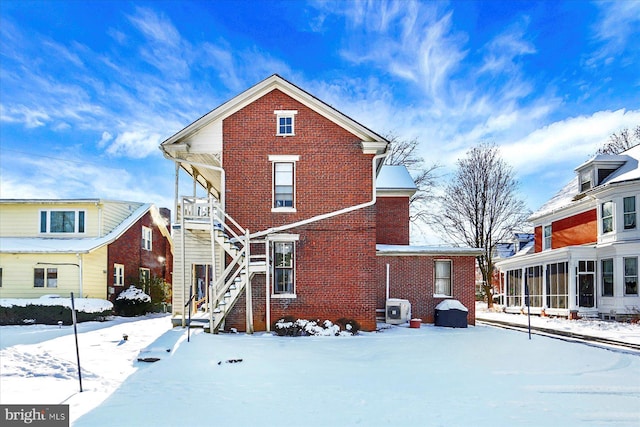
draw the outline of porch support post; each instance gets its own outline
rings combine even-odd
[[[270,242],[268,238],[265,241],[265,278],[266,286],[265,284],[266,300],[266,328],[267,332],[271,332],[270,325],[271,321],[270,304],[271,285],[270,284],[270,265],[269,261],[270,257]]]
[[[250,266],[250,236],[248,228],[245,232],[245,257],[244,264],[246,284],[245,285],[246,309],[246,334],[253,334],[254,330],[253,320],[252,303],[251,277]]]

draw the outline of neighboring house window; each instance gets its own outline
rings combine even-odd
[[[85,211],[74,211],[50,210],[48,211],[40,211],[40,233],[85,233]]]
[[[445,260],[447,261],[438,260],[440,261],[435,261],[435,295],[442,296],[452,296],[451,276],[451,261]]]
[[[624,273],[625,291],[625,295],[638,295],[638,257],[630,257],[628,258],[624,258]]]
[[[34,287],[48,287],[53,288],[57,287],[57,268],[34,268]]]
[[[547,225],[543,227],[543,250],[546,250],[551,249],[552,245],[552,225]]]
[[[296,203],[295,202],[295,175],[296,163],[300,157],[296,155],[270,155],[269,159],[272,163],[273,189],[273,198],[272,211],[295,212]]]
[[[273,289],[273,294],[295,294],[295,274],[294,270],[295,262],[295,246],[294,242],[273,242],[273,251],[274,255],[273,270],[273,278],[274,282]]]
[[[635,195],[631,197],[626,197],[623,199],[624,225],[624,230],[635,229],[636,227],[636,220],[637,216],[636,209],[636,200]]]
[[[546,275],[547,299],[547,307],[557,309],[566,309],[568,300],[568,262],[562,263],[554,263],[547,265]]]
[[[120,264],[114,264],[113,275],[113,285],[116,286],[124,286],[124,265]]]
[[[151,251],[152,249],[152,229],[148,227],[144,226],[142,226],[142,248],[146,250]]]
[[[601,207],[602,223],[602,234],[612,232],[614,228],[613,219],[613,201],[609,201],[602,203]]]
[[[139,275],[140,283],[143,284],[148,284],[150,280],[150,270],[147,268],[139,268]]]
[[[613,263],[613,259],[604,259],[601,261],[602,275],[602,296],[614,296],[614,280]]]
[[[539,266],[526,267],[526,284],[528,288],[529,298],[529,306],[536,307],[541,307],[543,302],[543,295],[542,272],[542,266],[538,265]]]
[[[276,114],[277,121],[276,126],[276,136],[295,136],[295,116],[298,112],[295,110],[277,110],[273,112]]]
[[[512,307],[518,307],[522,306],[522,269],[517,269],[515,270],[509,270],[506,277],[507,281],[507,306]]]

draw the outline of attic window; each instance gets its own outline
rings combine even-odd
[[[295,136],[295,116],[298,112],[295,110],[277,110],[273,112],[275,113],[277,119],[276,128],[276,136]]]
[[[580,192],[583,192],[588,190],[593,187],[592,186],[592,175],[591,170],[590,170],[580,173]]]

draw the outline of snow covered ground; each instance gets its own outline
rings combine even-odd
[[[171,328],[167,315],[81,324],[79,338],[84,391],[79,394],[75,366],[76,359],[72,327],[38,326],[0,327],[0,403],[69,403],[72,423],[76,427],[107,426],[174,426],[223,424],[237,426],[529,426],[552,425],[581,426],[640,426],[640,356],[535,335],[531,341],[524,333],[481,326],[466,329],[389,327],[377,333],[363,333],[354,337],[278,337],[265,333],[211,335],[192,331],[191,342],[186,342],[186,329]],[[608,336],[636,336],[640,325],[624,325],[624,330],[609,330]],[[137,362],[139,356],[161,358],[157,363]]]

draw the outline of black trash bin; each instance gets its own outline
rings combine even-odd
[[[449,299],[441,302],[435,307],[435,326],[451,327],[456,328],[467,328],[468,324],[468,309],[461,303],[457,300],[453,299]]]

